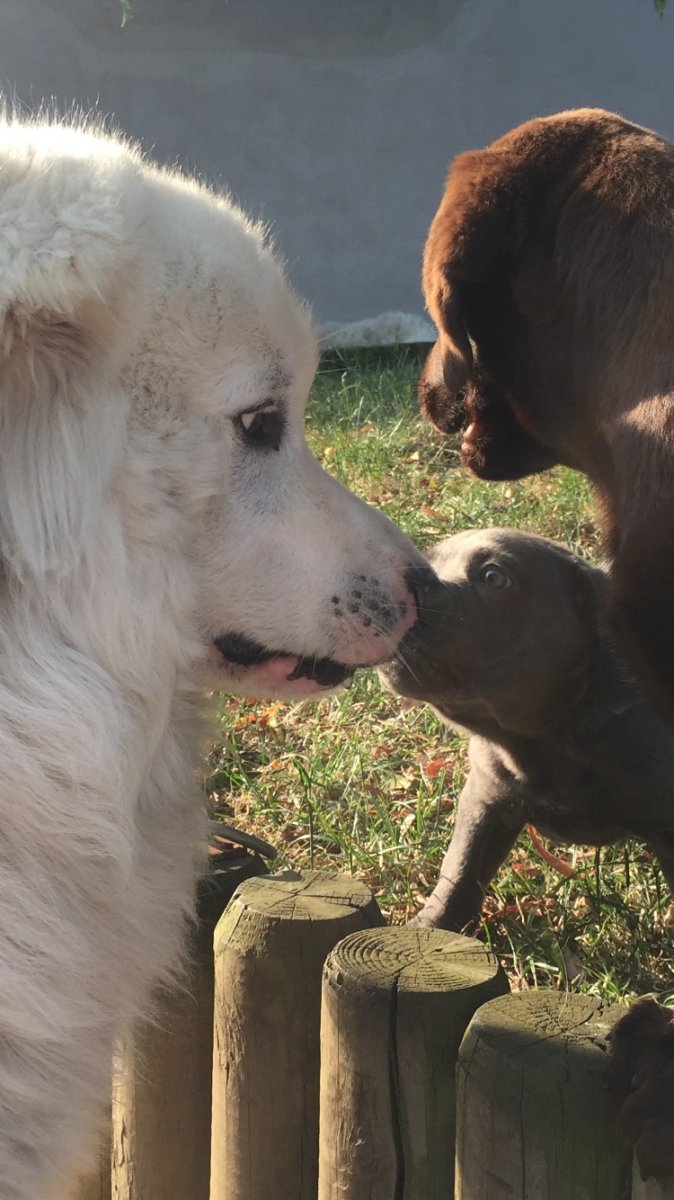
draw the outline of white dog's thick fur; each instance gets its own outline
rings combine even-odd
[[[316,362],[314,331],[260,235],[229,203],[192,182],[149,166],[132,147],[87,130],[5,122],[0,129],[0,1200],[43,1200],[62,1194],[90,1151],[99,1103],[107,1094],[112,1039],[119,1023],[147,1010],[153,985],[176,965],[202,851],[203,816],[193,783],[200,684],[253,694],[303,695],[335,680],[335,664],[366,664],[381,658],[417,616],[406,573],[421,561],[394,527],[327,477],[306,450],[301,414]]]

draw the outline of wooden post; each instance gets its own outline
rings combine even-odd
[[[128,1033],[118,1043],[113,1072],[111,1200],[209,1200],[209,1173],[213,1028],[213,968],[212,945],[214,927],[230,897],[244,877],[266,871],[262,861],[243,852],[223,862],[214,858],[210,874],[203,880],[198,905],[199,924],[185,987],[161,998],[155,1023]]]
[[[509,989],[504,972],[482,944],[473,939],[437,930],[392,927],[355,933],[340,943],[329,957],[324,972],[321,1041],[319,1200],[451,1200],[453,1192],[456,1057],[465,1028],[478,1006]]]
[[[497,1197],[515,1197],[519,1200],[620,1200],[630,1195],[631,1154],[616,1132],[617,1108],[606,1089],[606,1035],[624,1009],[604,1007],[595,997],[534,991],[493,1000],[477,1012],[461,1045],[457,1075],[457,1127],[456,1200],[493,1200]]]
[[[190,974],[190,994],[162,999],[157,1026],[145,1026],[119,1040],[114,1062],[112,1121],[113,1150],[112,1165],[112,1200],[208,1200],[210,1111],[210,1074],[212,1047],[212,982],[206,962],[195,964]]]
[[[642,1181],[636,1160],[633,1169],[633,1178],[631,1200],[674,1200],[674,1180],[664,1183],[654,1180]]]
[[[350,877],[310,875],[249,880],[237,891],[215,932],[215,1015],[211,1200],[315,1200],[317,1183],[320,989],[323,963],[331,948],[349,932],[382,923],[381,915],[367,887]]]
[[[81,1177],[73,1191],[69,1195],[68,1200],[111,1200],[110,1147],[109,1135],[101,1152],[99,1169],[86,1176]]]

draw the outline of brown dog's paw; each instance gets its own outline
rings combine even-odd
[[[643,999],[634,1004],[610,1033],[611,1059],[607,1073],[608,1086],[621,1104],[618,1121],[620,1131],[633,1146],[643,1179],[674,1177],[674,1010],[665,1007],[650,999]]]

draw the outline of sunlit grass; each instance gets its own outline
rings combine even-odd
[[[284,865],[338,869],[355,873],[371,885],[385,914],[396,922],[408,919],[431,888],[451,832],[454,802],[465,780],[465,739],[442,726],[428,709],[402,712],[396,699],[382,692],[373,673],[361,672],[350,689],[317,705],[245,704],[222,698],[219,741],[212,749],[206,787],[217,807],[245,828],[276,843]],[[416,401],[417,357],[405,354],[377,356],[372,353],[327,359],[314,387],[307,418],[310,445],[326,467],[361,496],[384,509],[422,549],[462,528],[505,524],[555,537],[595,560],[600,552],[588,487],[580,476],[561,469],[522,483],[486,484],[469,480],[459,468],[456,451],[419,419]],[[669,919],[671,901],[660,873],[638,843],[596,851],[581,847],[561,851],[576,869],[573,877],[562,876],[542,862],[525,833],[486,897],[481,933],[502,959],[514,987],[552,986],[592,992],[610,1000],[656,990],[663,997],[673,991],[674,950]]]

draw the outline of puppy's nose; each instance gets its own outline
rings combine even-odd
[[[413,568],[406,576],[406,580],[415,599],[418,619],[425,622],[429,619],[431,612],[437,618],[440,612],[449,612],[455,604],[455,588],[440,578],[430,566],[419,568]]]

